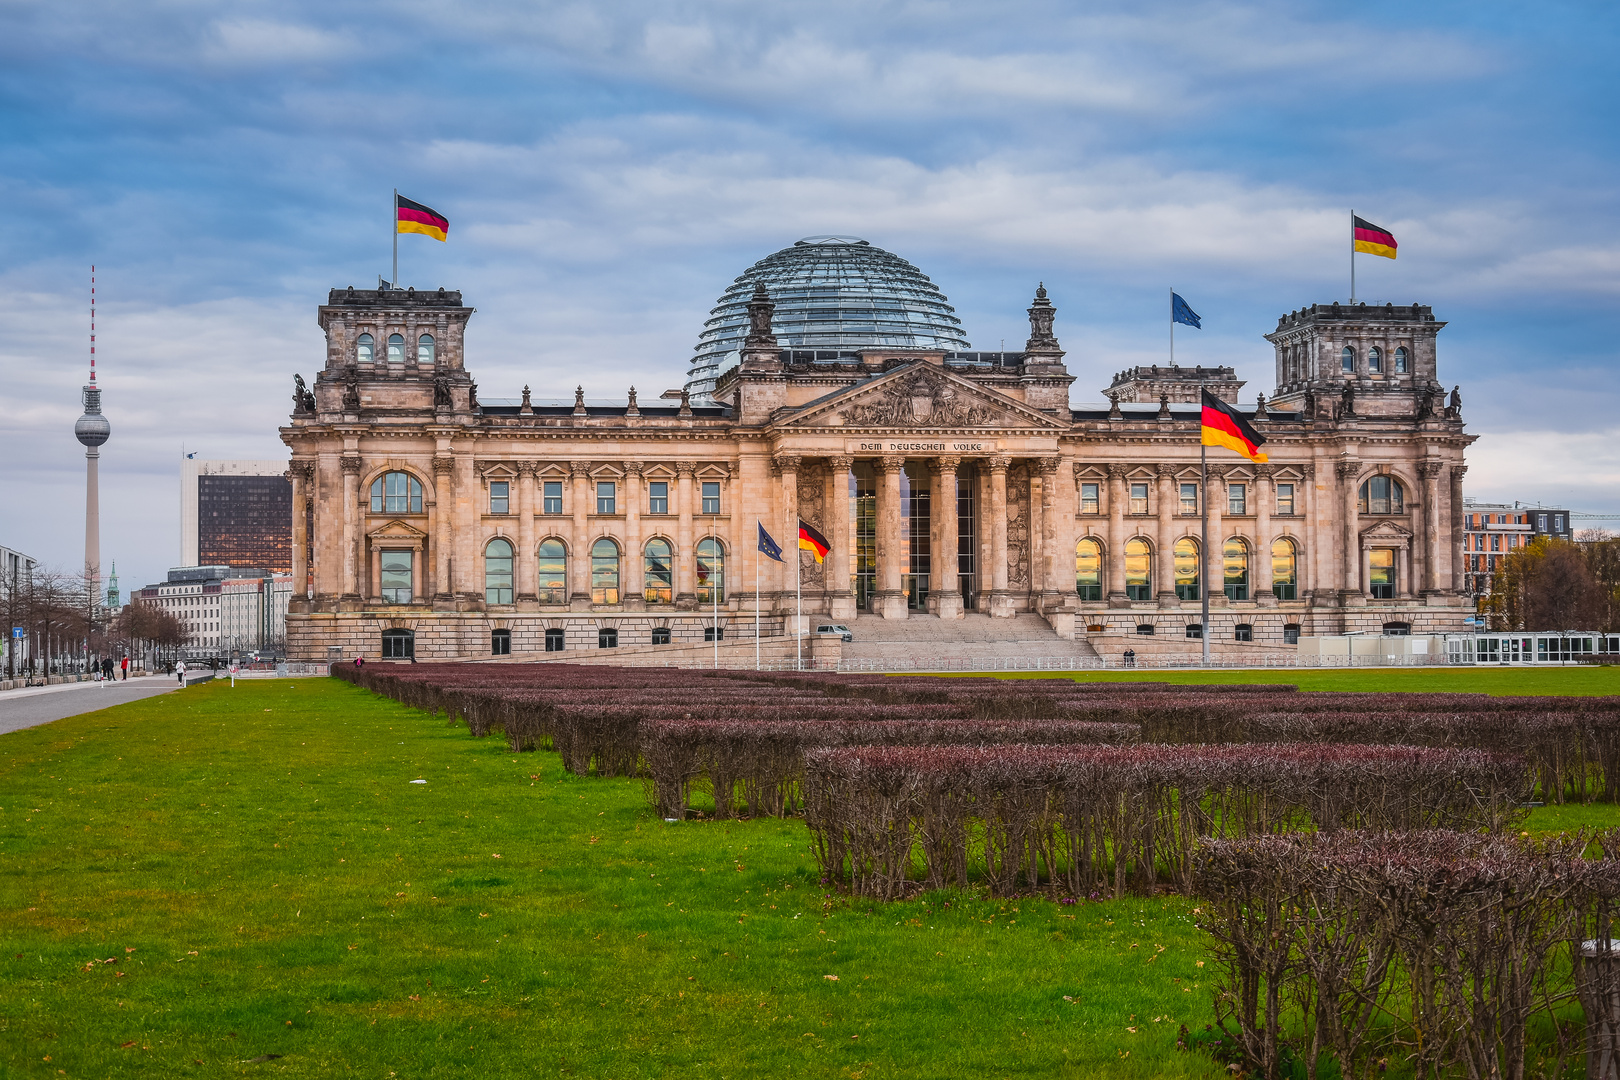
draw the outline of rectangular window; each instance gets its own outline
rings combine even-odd
[[[1369,582],[1372,598],[1377,599],[1394,599],[1396,586],[1395,553],[1393,549],[1374,548],[1368,552],[1369,572]]]
[[[383,602],[393,604],[409,604],[413,597],[413,551],[382,551],[381,555],[380,584]]]
[[[701,490],[701,514],[706,515],[716,515],[720,513],[720,482],[703,482]]]
[[[1277,496],[1277,515],[1291,515],[1295,514],[1294,499],[1294,485],[1290,483],[1279,483],[1276,488]]]
[[[1180,514],[1196,516],[1199,512],[1198,487],[1197,483],[1182,483],[1180,487]]]
[[[1246,484],[1238,483],[1228,484],[1229,505],[1228,513],[1232,515],[1243,515],[1247,514],[1246,505]]]
[[[616,483],[608,481],[601,481],[596,484],[597,500],[596,514],[616,514]]]
[[[1131,483],[1130,488],[1130,513],[1134,515],[1145,515],[1149,513],[1148,496],[1148,483]]]
[[[705,642],[713,642],[724,639],[724,627],[710,626],[706,626],[704,638]]]
[[[559,652],[565,650],[565,631],[560,628],[548,628],[545,632],[545,652]]]
[[[552,515],[559,515],[563,512],[562,503],[562,481],[544,481],[543,486],[543,500],[542,513]]]
[[[1499,534],[1492,534],[1490,538],[1490,551],[1500,551],[1500,546],[1501,538]]]
[[[648,483],[649,501],[648,513],[654,515],[668,515],[668,481],[658,481]]]
[[[491,633],[491,655],[511,655],[511,631],[507,629],[493,629]]]
[[[666,645],[670,644],[671,638],[671,632],[669,627],[656,627],[652,629],[652,645]]]
[[[491,481],[490,486],[490,513],[504,515],[509,513],[510,500],[509,495],[509,481]]]
[[[1081,513],[1095,515],[1100,513],[1099,484],[1095,483],[1082,483],[1080,487]]]

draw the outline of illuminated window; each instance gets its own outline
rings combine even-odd
[[[566,548],[561,540],[553,538],[543,541],[538,550],[538,598],[541,603],[560,604],[567,602],[568,594],[566,575]]]
[[[1082,538],[1076,547],[1076,583],[1078,599],[1097,601],[1102,599],[1102,561],[1100,544],[1093,538]]]
[[[1372,597],[1376,599],[1393,599],[1395,595],[1396,580],[1395,561],[1395,550],[1386,548],[1374,548],[1369,551],[1369,582]]]
[[[1200,563],[1198,543],[1190,538],[1183,538],[1175,544],[1173,552],[1174,585],[1177,598],[1184,601],[1200,600]]]
[[[1228,600],[1243,601],[1248,600],[1249,569],[1248,546],[1241,538],[1230,538],[1223,547],[1224,578],[1224,590]]]
[[[609,538],[604,537],[597,540],[591,548],[591,600],[597,604],[617,604],[619,600],[620,577],[619,548],[616,542]]]
[[[1127,597],[1133,601],[1147,601],[1152,599],[1151,572],[1152,555],[1151,549],[1146,541],[1140,538],[1135,538],[1126,543],[1125,554],[1125,572]]]
[[[697,599],[700,604],[724,603],[724,548],[718,540],[707,537],[697,545]]]
[[[644,549],[644,598],[647,603],[673,603],[673,557],[671,545],[663,538],[654,538],[647,543]]]
[[[1297,555],[1293,542],[1284,538],[1279,538],[1273,542],[1271,549],[1273,589],[1274,595],[1280,600],[1297,600]]]

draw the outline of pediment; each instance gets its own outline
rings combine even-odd
[[[820,399],[775,425],[786,428],[848,428],[868,430],[905,429],[965,430],[1034,429],[1043,431],[1066,430],[1064,423],[1005,395],[986,389],[928,362],[918,362]]]
[[[427,534],[406,522],[394,519],[367,534],[374,541],[392,541],[414,543],[425,541]]]
[[[1397,522],[1387,519],[1378,522],[1360,533],[1361,538],[1365,541],[1410,542],[1414,534],[1408,529]]]

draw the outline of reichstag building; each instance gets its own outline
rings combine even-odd
[[[480,397],[462,342],[472,310],[456,291],[334,289],[318,314],[328,347],[312,387],[298,379],[293,416],[281,433],[292,454],[295,598],[287,620],[291,657],[473,658],[606,648],[646,649],[752,637],[757,611],[765,635],[788,633],[799,587],[805,612],[824,620],[1042,616],[1063,638],[1107,632],[1182,636],[1209,590],[1214,640],[1283,644],[1303,635],[1382,630],[1461,631],[1464,615],[1460,516],[1466,435],[1455,390],[1448,403],[1437,369],[1438,322],[1428,306],[1315,304],[1282,314],[1271,333],[1277,385],[1243,406],[1267,441],[1265,465],[1212,449],[1207,483],[1200,483],[1199,385],[1238,405],[1241,385],[1231,368],[1136,367],[1106,375],[1094,359],[1067,365],[1044,287],[1028,308],[1030,336],[1019,351],[975,351],[942,291],[914,265],[859,238],[808,237],[752,265],[726,289],[701,331],[682,392],[601,402],[559,386],[506,398]],[[799,519],[816,526],[832,546],[824,564],[793,550]],[[756,520],[788,551],[782,564],[756,554]],[[1104,405],[1071,407],[1076,377]],[[1198,542],[1204,508],[1210,515],[1209,550]]]

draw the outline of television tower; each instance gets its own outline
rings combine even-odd
[[[101,414],[100,389],[96,382],[95,351],[95,267],[91,266],[90,336],[90,372],[88,384],[82,387],[82,400],[85,411],[75,424],[75,437],[86,447],[87,471],[86,502],[85,567],[87,591],[98,602],[100,598],[99,489],[99,447],[110,438],[110,422]]]

